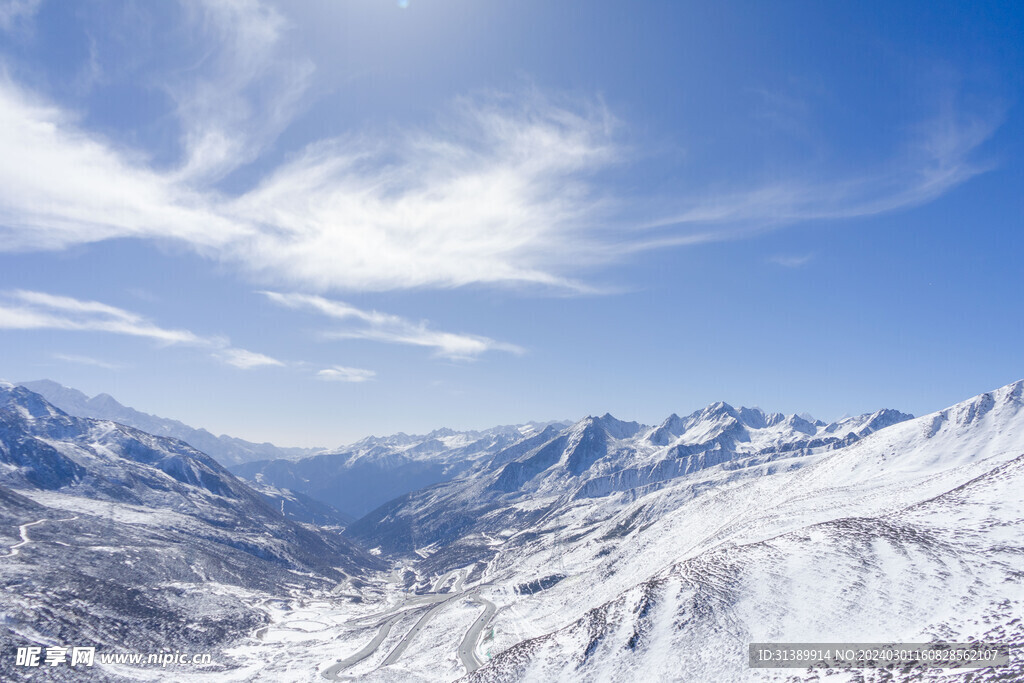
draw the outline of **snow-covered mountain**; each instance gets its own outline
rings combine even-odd
[[[1024,386],[1023,380],[918,419],[889,409],[832,423],[719,404],[650,427],[605,416],[470,437],[449,432],[371,440],[340,454],[339,462],[425,460],[464,464],[451,479],[402,495],[347,526],[351,547],[345,572],[336,572],[339,550],[319,565],[303,560],[279,511],[255,494],[230,497],[238,481],[179,442],[166,443],[111,423],[75,421],[32,395],[19,394],[0,410],[4,415],[2,479],[17,490],[0,487],[0,520],[12,560],[0,565],[6,594],[18,596],[13,607],[3,605],[4,646],[59,640],[52,633],[95,636],[70,597],[97,581],[142,581],[148,601],[115,608],[96,598],[103,640],[127,623],[139,623],[136,642],[186,647],[209,642],[221,648],[219,679],[282,681],[600,681],[643,680],[726,681],[961,681],[964,672],[924,669],[878,671],[747,668],[750,642],[995,642],[1015,647],[1009,667],[974,670],[970,681],[1024,681]],[[251,520],[231,522],[233,546],[212,530],[217,499],[230,520],[238,500],[254,500]],[[62,559],[72,553],[75,580],[54,599],[21,588],[40,575],[44,586],[60,586]],[[107,492],[114,475],[108,450],[131,462],[122,469],[130,504]],[[180,630],[191,609],[208,630]],[[176,669],[172,680],[205,680],[194,670]],[[155,567],[153,579],[130,573],[142,565]],[[131,679],[144,671],[127,668],[112,672]],[[183,586],[180,602],[171,602],[169,590]],[[177,624],[161,636],[155,622]]]
[[[617,420],[611,415],[586,418],[570,426],[552,425],[494,454],[457,479],[425,489],[383,506],[352,525],[348,532],[365,543],[394,551],[452,542],[472,533],[494,534],[529,525],[578,499],[603,497],[620,492],[639,495],[708,468],[730,470],[790,458],[796,454],[823,452],[853,444],[868,434],[912,417],[889,409],[829,424],[748,408],[736,409],[720,401],[683,418],[674,414],[655,427]],[[435,513],[439,508],[451,511],[441,515]]]
[[[336,534],[289,520],[277,508],[210,458],[181,441],[152,435],[117,423],[70,416],[26,388],[0,382],[0,546],[0,587],[0,643],[6,653],[27,641],[59,645],[85,640],[102,650],[218,649],[245,637],[267,622],[266,613],[255,606],[258,601],[286,594],[290,587],[326,591],[339,581],[382,568],[382,563]],[[0,679],[15,680],[19,673],[7,656],[0,661]]]
[[[1018,382],[931,415],[894,424],[840,449],[791,453],[784,461],[752,462],[741,469],[714,467],[682,478],[672,485],[636,496],[615,494],[620,506],[580,501],[503,540],[480,579],[496,586],[555,575],[537,595],[493,592],[507,601],[494,618],[493,662],[473,675],[471,680],[803,680],[807,672],[747,669],[746,648],[749,642],[874,642],[985,641],[1024,645],[1024,496],[1024,382]],[[974,674],[973,681],[1024,679],[1024,660],[1018,652],[1009,670],[989,669]],[[896,680],[964,680],[962,674],[917,669]],[[859,673],[817,671],[814,680],[862,680]]]
[[[807,670],[749,670],[746,650],[749,642],[910,642],[987,640],[1024,645],[1024,510],[1018,490],[1024,490],[1024,381],[919,419],[886,410],[830,425],[716,404],[685,418],[672,418],[656,428],[624,423],[606,415],[524,441],[461,477],[393,501],[350,527],[355,539],[404,555],[406,585],[424,590],[455,571],[466,599],[402,655],[400,664],[386,656],[404,641],[389,635],[375,653],[342,669],[371,681],[392,681],[400,670],[409,680],[453,680],[469,672],[471,681],[561,680],[805,680]],[[1009,668],[977,671],[973,680],[1024,679],[1024,659],[1018,656]],[[917,670],[884,680],[962,680],[962,674]],[[866,680],[862,671],[818,671],[814,680]],[[488,628],[473,631],[478,617]]]
[[[481,431],[458,431],[442,428],[425,435],[409,435],[402,433],[384,437],[367,437],[353,444],[299,460],[279,460],[246,463],[230,468],[234,473],[258,484],[287,488],[327,503],[353,517],[361,516],[389,500],[418,489],[451,479],[467,471],[476,463],[511,445],[540,432],[552,425],[564,427],[566,423],[555,422],[496,427]]]
[[[124,406],[111,396],[105,393],[90,397],[77,390],[46,379],[20,383],[25,387],[43,397],[50,403],[70,415],[112,421],[133,427],[157,436],[167,436],[185,441],[195,448],[213,457],[225,466],[258,460],[306,457],[325,449],[279,447],[269,443],[255,443],[226,435],[216,436],[204,429],[197,429],[175,420],[159,417]]]

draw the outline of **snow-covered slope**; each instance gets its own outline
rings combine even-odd
[[[1019,382],[915,420],[886,410],[830,426],[715,405],[686,418],[671,418],[655,429],[632,426],[605,417],[584,420],[566,431],[554,432],[463,477],[394,502],[350,527],[363,542],[416,550],[407,560],[421,585],[459,566],[468,570],[467,589],[495,606],[485,634],[474,645],[487,663],[470,676],[474,680],[804,680],[807,672],[747,669],[749,642],[908,642],[985,639],[1024,645],[1024,511],[1018,491],[1024,489],[1024,382]],[[413,680],[429,680],[440,653],[457,649],[466,632],[435,630],[421,652],[405,654],[401,671]],[[579,495],[590,483],[626,470],[638,472],[636,480]],[[1024,679],[1024,660],[1017,658],[1010,671],[982,670],[974,680]],[[352,668],[370,680],[392,680],[396,668]],[[689,463],[666,477],[642,478],[672,459]],[[817,672],[822,679],[859,680],[857,672]],[[939,670],[912,674],[921,679],[943,679]],[[444,677],[455,678],[463,671],[455,663]],[[511,471],[511,486],[496,486]]]
[[[274,539],[271,544],[252,540],[258,555],[301,566],[325,565],[326,554],[338,565],[347,564],[356,569],[362,553],[335,536],[325,536],[289,521],[267,498],[249,487],[209,457],[179,440],[154,436],[119,423],[69,416],[24,387],[0,383],[0,484],[38,498],[50,493],[97,502],[108,501],[167,511],[222,529],[225,542],[235,544],[247,534]],[[341,550],[352,551],[349,559],[337,554]]]
[[[339,511],[327,504],[300,493],[287,489],[283,489],[264,484],[247,482],[249,486],[286,517],[299,522],[333,530],[340,531],[353,522],[353,518]]]
[[[839,450],[793,456],[802,463],[756,464],[744,471],[705,472],[631,501],[617,511],[589,500],[544,519],[539,526],[505,541],[481,578],[498,585],[521,584],[529,577],[559,576],[543,592],[508,600],[493,620],[495,662],[479,671],[473,680],[743,680],[802,675],[797,671],[757,671],[746,668],[746,649],[749,642],[909,642],[986,640],[1024,645],[1024,502],[1024,383],[1019,382],[931,415],[893,425]],[[988,670],[973,680],[1016,680],[1024,676],[1024,660],[1018,657],[1011,671]],[[852,673],[834,673],[837,680],[851,680]],[[923,678],[941,678],[934,670]]]
[[[76,489],[106,496],[95,473],[82,475],[40,445],[28,452],[44,480],[69,481],[46,492],[29,483],[25,456],[7,457],[3,476],[22,490],[0,490],[0,535],[16,555],[0,571],[10,587],[45,569],[50,583],[58,583],[59,552],[75,552],[90,575],[120,577],[128,562],[153,564],[165,586],[184,581],[178,555],[155,552],[158,540],[195,553],[202,571],[215,585],[250,591],[242,598],[195,588],[182,599],[208,617],[217,642],[256,626],[228,650],[223,680],[497,681],[746,680],[961,681],[963,672],[917,671],[753,670],[746,665],[750,642],[903,642],[988,640],[1017,647],[1009,668],[975,670],[970,681],[1024,680],[1024,415],[1024,380],[920,418],[886,410],[830,424],[718,403],[652,427],[605,416],[511,434],[504,445],[473,449],[458,477],[394,499],[348,527],[346,532],[380,561],[326,588],[318,569],[284,581],[266,562],[253,564],[263,587],[253,587],[240,577],[255,549],[244,545],[220,560],[196,511],[208,504],[192,502],[175,511],[109,500],[108,527],[100,527],[94,500],[71,495]],[[95,425],[81,425],[32,396],[22,396],[6,408],[12,424],[83,468],[116,441]],[[460,448],[457,434],[437,432],[431,438],[394,436],[388,444],[367,442],[351,459],[382,460],[422,446],[422,458],[446,459]],[[32,606],[42,603],[65,630],[87,626],[55,600],[31,594],[4,621],[8,643],[50,637],[29,625]],[[192,487],[201,501],[220,497],[191,464],[195,482],[178,481],[160,464],[173,462],[178,447],[161,447],[159,458],[120,445],[130,461],[176,483],[156,497],[174,501],[178,485]],[[141,620],[139,632],[156,643],[154,623]],[[156,612],[181,620],[180,611],[163,601]],[[97,548],[100,535],[123,554]],[[120,436],[146,445],[145,439],[119,428]],[[174,680],[203,679],[179,668]],[[263,536],[256,548],[268,549],[275,539]],[[90,527],[68,518],[85,513]],[[191,644],[175,632],[166,641]],[[102,621],[108,632],[123,622]],[[19,546],[27,528],[32,542]]]
[[[523,425],[501,426],[482,431],[459,432],[448,429],[439,429],[425,435],[409,435],[401,433],[385,437],[368,437],[354,444],[303,459],[245,463],[231,468],[234,473],[254,482],[290,489],[327,503],[354,517],[359,517],[389,500],[418,489],[451,479],[468,471],[473,465],[498,451],[541,431],[550,425],[565,427],[564,423],[529,423]]]
[[[612,416],[588,417],[562,430],[555,424],[484,459],[479,459],[465,475],[382,506],[350,527],[350,533],[370,545],[403,551],[436,543],[450,543],[472,533],[502,534],[507,528],[522,529],[578,499],[603,497],[618,493],[638,495],[705,470],[735,470],[775,461],[793,462],[794,456],[825,452],[853,444],[868,434],[912,417],[889,409],[832,424],[812,423],[796,415],[767,414],[757,409],[736,409],[720,401],[684,418],[672,415],[656,428],[618,420]],[[449,510],[445,515],[434,514],[437,509]]]
[[[112,421],[136,428],[154,435],[172,437],[186,442],[195,448],[213,457],[225,466],[258,460],[307,457],[325,449],[295,448],[282,448],[269,443],[255,443],[226,435],[216,436],[204,429],[196,429],[176,420],[159,417],[124,406],[107,393],[90,397],[75,389],[64,386],[51,380],[37,380],[20,384],[40,395],[53,405],[70,415]]]
[[[0,644],[7,653],[27,642],[57,645],[86,642],[102,651],[157,651],[178,648],[209,651],[237,641],[268,621],[258,602],[296,589],[327,590],[340,580],[382,568],[383,564],[336,534],[290,521],[273,505],[210,458],[178,440],[157,437],[117,423],[70,416],[23,387],[0,383],[0,547]],[[0,680],[17,680],[20,675],[11,658],[0,658]],[[95,680],[109,679],[96,671]]]

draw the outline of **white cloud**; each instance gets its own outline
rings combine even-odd
[[[396,329],[373,328],[343,331],[325,332],[324,337],[331,339],[361,339],[434,348],[436,355],[455,360],[471,360],[489,350],[499,350],[518,354],[524,352],[520,347],[510,344],[497,342],[487,337],[432,331],[423,326],[412,325]]]
[[[496,341],[487,337],[431,330],[426,322],[413,322],[399,316],[373,311],[365,311],[345,303],[314,295],[294,293],[261,292],[273,302],[294,309],[316,312],[336,320],[353,322],[358,325],[347,329],[324,332],[323,337],[331,339],[362,339],[426,347],[434,350],[435,354],[444,358],[467,360],[475,358],[488,351],[496,350],[519,354],[524,350],[516,345]]]
[[[210,48],[204,56],[202,71],[189,70],[184,78],[173,80],[166,87],[177,105],[177,114],[182,123],[184,162],[175,177],[188,181],[213,181],[253,159],[289,124],[308,85],[314,67],[308,60],[295,57],[284,49],[282,35],[287,28],[286,21],[275,9],[256,0],[193,0],[183,3],[191,21],[191,31],[199,35]]]
[[[321,370],[317,374],[317,378],[328,381],[335,381],[355,383],[363,382],[372,380],[376,375],[375,371],[364,369],[339,366],[334,366]]]
[[[808,263],[814,258],[814,254],[780,254],[769,257],[768,261],[787,268],[799,268]]]
[[[225,362],[235,367],[243,369],[250,369],[255,367],[268,366],[285,366],[282,362],[266,355],[238,348],[229,348],[215,354]]]
[[[459,99],[439,124],[411,129],[380,128],[312,144],[266,173],[254,188],[229,197],[216,189],[216,181],[259,156],[294,118],[313,68],[285,43],[286,22],[277,11],[255,0],[186,2],[191,25],[210,47],[203,58],[168,85],[181,126],[182,165],[168,170],[85,129],[73,113],[58,108],[0,74],[0,251],[49,250],[118,238],[182,242],[207,258],[226,262],[262,282],[316,292],[448,288],[470,285],[529,284],[576,290],[587,289],[576,280],[584,270],[652,249],[730,239],[792,223],[868,216],[926,203],[988,168],[972,158],[997,127],[996,116],[967,117],[948,105],[892,163],[862,172],[792,180],[707,194],[690,187],[663,197],[618,197],[597,187],[596,174],[626,160],[615,138],[616,123],[602,104],[554,99],[529,90]],[[370,326],[373,337],[449,349],[450,340],[383,332]]]
[[[575,286],[559,271],[605,260],[608,255],[590,232],[602,201],[591,196],[584,180],[591,171],[614,160],[607,115],[601,107],[575,112],[553,106],[536,96],[509,108],[499,99],[461,102],[449,126],[434,132],[389,133],[385,142],[366,137],[327,141],[309,147],[299,157],[277,169],[256,188],[235,198],[224,197],[186,173],[156,171],[139,158],[81,129],[69,113],[42,102],[7,79],[0,79],[0,146],[6,154],[0,169],[0,251],[44,250],[123,237],[184,242],[205,256],[233,263],[267,281],[297,284],[314,289],[384,290],[421,287],[451,287],[477,283],[535,283],[563,287]]]
[[[231,365],[244,369],[269,365],[284,365],[280,361],[261,354],[234,347],[224,338],[199,336],[189,330],[163,328],[134,313],[96,301],[87,301],[35,291],[16,290],[2,293],[6,301],[0,300],[0,329],[17,330],[56,330],[101,332],[147,338],[165,345],[185,345],[211,349],[213,356]],[[64,360],[83,362],[82,357],[60,356]]]
[[[72,354],[54,353],[53,358],[66,362],[71,363],[96,367],[109,370],[116,370],[121,369],[125,366],[118,364],[109,362],[82,355]]]
[[[606,111],[594,106],[576,112],[554,106],[537,96],[528,96],[514,106],[500,99],[460,101],[448,124],[432,132],[389,132],[386,138],[355,137],[312,145],[298,158],[276,170],[256,188],[233,201],[227,209],[235,221],[264,227],[232,255],[258,275],[315,289],[382,290],[424,287],[453,287],[477,283],[536,283],[563,287],[573,285],[561,272],[571,260],[577,267],[604,259],[591,233],[603,201],[593,196],[585,181],[591,173],[615,160]]]
[[[814,220],[839,220],[871,216],[921,205],[934,200],[959,185],[991,168],[991,164],[973,159],[978,148],[992,136],[1001,122],[1001,114],[992,111],[983,116],[963,114],[947,103],[937,117],[920,125],[914,139],[898,161],[868,173],[831,179],[793,180],[682,201],[684,208],[675,212],[664,211],[665,216],[641,226],[656,235],[635,240],[623,248],[633,251],[735,239],[771,228]]]
[[[251,230],[218,214],[211,205],[212,200],[147,167],[144,162],[77,128],[72,115],[37,99],[0,74],[0,147],[3,151],[3,161],[0,165],[0,250],[11,251],[60,249],[73,245],[125,237],[181,240],[203,253],[213,255]]]
[[[0,0],[0,29],[7,31],[11,30],[19,21],[23,21],[34,16],[42,0]]]
[[[49,329],[106,332],[147,338],[166,344],[206,345],[210,342],[186,330],[162,328],[133,313],[95,301],[83,301],[69,297],[57,296],[40,292],[18,290],[6,293],[10,303],[0,303],[0,329]]]

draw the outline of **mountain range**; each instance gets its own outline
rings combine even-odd
[[[254,479],[248,484],[190,445],[109,421],[72,417],[24,387],[0,386],[0,523],[9,558],[1,565],[3,647],[81,639],[107,649],[209,648],[218,656],[207,670],[176,669],[172,679],[402,681],[831,680],[965,681],[965,673],[940,669],[750,669],[746,650],[751,642],[991,642],[1017,648],[1008,666],[973,669],[970,681],[1024,680],[1024,497],[1024,385],[1023,380],[919,418],[889,408],[831,423],[721,403],[650,426],[596,415],[574,422],[374,438],[308,458],[237,465]],[[382,502],[353,521],[316,506],[347,501],[352,508],[367,507]],[[127,680],[152,672],[107,666],[99,680]]]
[[[103,651],[149,651],[190,648],[216,651],[248,636],[269,620],[256,604],[295,591],[329,589],[341,581],[383,568],[383,563],[334,532],[289,520],[260,494],[229,473],[213,459],[181,441],[152,435],[115,422],[70,416],[26,388],[0,383],[0,544],[6,546],[0,572],[3,595],[0,637],[4,653],[28,642],[52,645],[87,642]],[[26,674],[5,657],[0,663],[0,677],[13,681]]]
[[[176,420],[156,416],[124,406],[109,394],[103,393],[90,397],[78,390],[64,386],[51,380],[43,379],[19,384],[44,397],[47,401],[70,415],[112,421],[136,428],[154,435],[172,437],[186,442],[226,466],[257,460],[306,457],[325,449],[311,448],[279,447],[269,443],[255,443],[226,435],[216,436],[204,429],[192,427]]]
[[[259,444],[226,435],[215,436],[205,429],[191,427],[176,420],[156,416],[127,407],[108,394],[102,393],[90,398],[81,391],[46,379],[20,383],[69,415],[117,422],[156,435],[176,438],[205,453],[247,480],[269,499],[284,507],[286,514],[298,520],[322,523],[339,528],[393,498],[429,485],[449,480],[461,473],[474,461],[550,424],[564,425],[569,423],[535,423],[495,427],[487,430],[458,432],[444,427],[423,435],[396,434],[382,437],[369,436],[353,444],[332,449],[283,447],[268,443]]]
[[[481,431],[456,431],[444,428],[422,435],[397,434],[384,437],[368,437],[354,444],[300,459],[282,459],[250,462],[232,466],[231,470],[240,476],[261,484],[289,489],[322,501],[352,517],[359,517],[392,499],[415,490],[452,479],[468,471],[477,463],[487,460],[496,453],[550,426],[565,427],[566,423],[555,422],[496,427]]]

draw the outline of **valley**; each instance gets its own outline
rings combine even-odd
[[[1016,493],[1024,484],[1024,381],[922,417],[884,410],[830,424],[716,403],[685,417],[672,416],[655,427],[623,422],[609,415],[525,430],[496,448],[493,434],[475,434],[487,447],[453,434],[463,453],[477,453],[449,480],[404,493],[336,532],[287,519],[243,482],[178,442],[155,441],[109,424],[64,416],[27,393],[8,393],[8,444],[4,484],[26,509],[6,521],[8,586],[25,563],[54,568],[71,556],[93,575],[118,576],[169,597],[186,586],[192,601],[220,595],[218,613],[230,602],[240,619],[203,641],[218,651],[212,670],[176,670],[188,680],[276,680],[454,681],[678,679],[787,680],[787,671],[746,668],[748,642],[910,642],[987,640],[1022,645],[1024,503]],[[1005,680],[1024,671],[1019,655],[1008,669],[981,669],[973,680]],[[160,672],[107,667],[109,680],[160,678]],[[956,673],[932,669],[903,672],[915,680],[955,680]],[[145,624],[138,609],[113,608],[112,623]],[[168,562],[175,548],[189,549],[188,578]],[[8,638],[48,639],[44,632],[8,627]],[[7,624],[29,624],[35,618],[8,609]],[[114,478],[136,481],[129,494],[104,483]],[[855,671],[831,671],[827,680],[859,680]],[[46,453],[27,471],[23,452]],[[121,449],[114,459],[97,445],[105,441]],[[116,572],[98,556],[124,558]],[[85,632],[85,622],[71,620],[66,632]],[[194,619],[182,613],[170,618],[180,628]],[[404,462],[400,448],[379,463]],[[405,448],[417,448],[423,438],[405,437]]]

